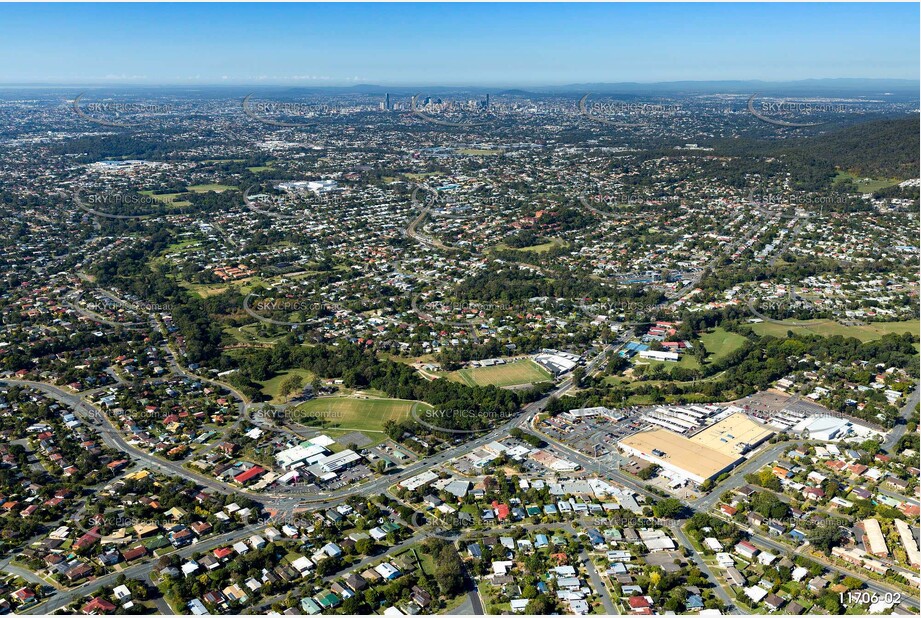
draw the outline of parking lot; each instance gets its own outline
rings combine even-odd
[[[770,418],[779,414],[785,409],[792,409],[790,406],[797,404],[798,398],[787,394],[775,389],[765,391],[761,391],[732,403],[742,408],[752,416],[762,420]]]
[[[617,416],[622,418],[616,421],[601,415],[574,421],[558,416],[544,420],[540,426],[540,430],[552,438],[562,442],[589,456],[601,456],[617,452],[617,442],[649,425],[640,416],[649,409],[643,406],[616,410]]]

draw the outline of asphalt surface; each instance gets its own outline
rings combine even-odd
[[[882,444],[882,448],[889,453],[891,453],[901,437],[907,432],[907,422],[915,408],[919,403],[919,397],[921,397],[921,388],[916,388],[909,396],[906,402],[900,410],[900,421],[888,434],[886,439]]]
[[[607,587],[601,578],[591,558],[586,551],[582,551],[580,558],[585,567],[592,585],[592,589],[599,594],[606,614],[611,615],[618,614],[613,601]]]

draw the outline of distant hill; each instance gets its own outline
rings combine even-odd
[[[348,85],[324,86],[297,84],[204,84],[195,86],[170,84],[152,85],[99,83],[82,85],[46,83],[18,84],[0,84],[0,91],[8,87],[16,87],[16,92],[21,92],[22,88],[40,90],[50,87],[65,87],[78,92],[80,88],[92,88],[100,91],[143,92],[162,95],[221,96],[244,96],[249,93],[302,95],[306,93],[382,95],[386,93],[410,96],[419,93],[434,95],[465,93],[479,95],[490,93],[499,96],[580,96],[590,93],[596,94],[650,96],[722,94],[781,96],[865,97],[887,101],[918,101],[919,80],[904,79],[844,78],[782,81],[742,80],[715,80],[655,82],[599,82],[558,85],[475,85],[401,84],[383,85],[367,83]]]
[[[612,83],[587,83],[548,87],[544,90],[552,92],[580,92],[658,95],[679,94],[710,94],[714,93],[751,94],[757,93],[774,96],[836,96],[879,97],[889,100],[916,100],[918,96],[919,80],[893,79],[840,78],[836,79],[813,79],[771,82],[758,80],[684,81],[645,83],[632,82]]]

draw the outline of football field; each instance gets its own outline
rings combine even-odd
[[[448,379],[472,386],[484,386],[491,385],[499,387],[538,383],[552,380],[551,374],[545,369],[530,359],[522,359],[505,364],[488,367],[469,368],[456,371],[449,374]]]

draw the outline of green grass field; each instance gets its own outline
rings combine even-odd
[[[211,191],[220,192],[237,189],[237,187],[233,186],[218,184],[203,184],[199,185],[194,185],[187,187],[188,191],[196,193],[205,193]]]
[[[178,281],[179,285],[202,298],[206,298],[223,292],[230,287],[236,287],[240,293],[245,295],[252,291],[253,288],[259,285],[268,287],[267,281],[259,276],[253,276],[226,282],[210,284],[205,284],[191,283],[184,281]]]
[[[785,337],[788,331],[792,331],[796,333],[807,332],[824,336],[841,335],[847,337],[854,337],[863,341],[877,340],[887,333],[897,333],[912,332],[918,339],[921,328],[921,321],[915,320],[896,322],[879,322],[871,323],[861,326],[847,326],[831,320],[812,320],[808,325],[800,326],[764,322],[751,325],[757,335],[769,335],[777,337]]]
[[[568,243],[558,238],[551,238],[545,242],[535,245],[520,248],[512,247],[504,243],[500,243],[494,246],[492,250],[500,251],[504,251],[508,250],[515,251],[535,253],[545,253],[554,248],[568,246]]]
[[[904,179],[889,178],[891,179],[866,178],[862,178],[846,172],[839,172],[834,180],[835,182],[847,179],[853,180],[857,184],[858,190],[862,193],[871,193],[900,183]]]
[[[240,327],[228,327],[224,329],[224,332],[230,335],[237,343],[249,345],[258,344],[274,344],[284,337],[284,333],[274,337],[268,337],[260,336],[259,332],[263,324],[257,323],[245,325]]]
[[[271,398],[271,403],[276,404],[285,402],[285,398],[280,395],[281,384],[292,375],[300,375],[305,386],[311,383],[314,378],[314,374],[308,370],[302,369],[292,369],[260,383],[262,387],[262,392]]]
[[[713,330],[702,334],[700,338],[708,353],[707,360],[712,363],[724,357],[742,346],[746,340],[744,336],[727,331],[721,328],[714,328]],[[670,372],[671,368],[678,367],[689,369],[700,369],[700,363],[691,350],[681,354],[679,361],[660,361],[636,358],[636,364],[647,364],[651,366],[660,366]],[[615,380],[608,383],[616,383]],[[651,382],[644,382],[645,385]]]
[[[537,245],[535,245],[518,249],[520,251],[536,253],[545,253],[555,248],[568,246],[566,242],[556,238],[552,238],[547,242]]]
[[[501,150],[493,149],[479,149],[467,148],[465,149],[458,149],[458,154],[466,155],[487,156],[493,156],[501,154],[505,151]]]
[[[199,240],[195,239],[188,239],[175,242],[168,246],[162,253],[175,253],[183,251],[188,248],[200,242]]]
[[[466,384],[470,386],[482,386],[493,385],[498,387],[511,386],[541,382],[552,381],[552,376],[548,371],[530,359],[523,359],[502,365],[491,367],[469,368],[452,372],[447,376],[450,380]]]
[[[700,336],[700,338],[709,354],[707,360],[712,362],[720,359],[742,346],[746,340],[744,336],[727,331],[721,328],[716,328],[711,331]]]
[[[408,418],[414,405],[428,406],[424,403],[409,400],[391,399],[365,399],[350,397],[321,397],[304,403],[296,407],[293,413],[293,418],[298,419],[302,414],[306,425],[333,429],[381,432],[386,421],[391,420],[397,422]]]
[[[181,207],[190,206],[191,202],[183,200],[178,200],[176,199],[181,193],[174,193],[156,194],[152,191],[148,190],[149,191],[141,191],[140,194],[148,196],[162,203],[181,208]]]

